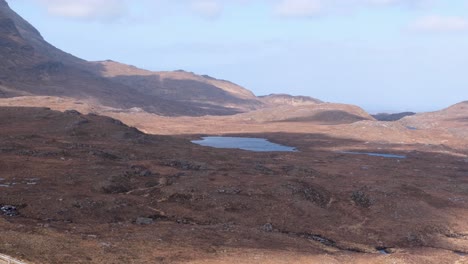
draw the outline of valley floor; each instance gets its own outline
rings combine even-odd
[[[306,122],[262,122],[239,116],[229,117],[173,118],[100,110],[106,114],[154,135],[145,134],[114,119],[95,115],[85,115],[72,111],[61,112],[40,108],[0,107],[0,252],[35,263],[405,263],[468,263],[468,144],[466,138],[439,129],[425,130],[410,130],[397,123],[366,121],[350,124],[328,125]],[[205,135],[219,134],[267,138],[272,141],[299,148],[299,152],[274,152],[258,153],[232,149],[215,149],[191,144],[190,140]],[[388,153],[408,156],[401,159],[344,154],[339,151],[358,151]]]

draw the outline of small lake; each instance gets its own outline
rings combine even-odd
[[[298,150],[296,148],[282,145],[271,142],[266,139],[262,138],[235,137],[220,137],[211,136],[207,137],[202,137],[202,140],[194,140],[190,142],[200,145],[212,147],[216,148],[220,148],[239,149],[257,152],[273,152],[277,151],[284,152],[294,152]]]
[[[380,157],[389,158],[406,159],[407,157],[403,155],[399,155],[382,153],[364,152],[343,151],[342,151],[340,153],[346,154],[363,155],[373,156]]]

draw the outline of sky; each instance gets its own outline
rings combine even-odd
[[[281,93],[310,96],[329,102],[348,103],[358,105],[371,112],[426,111],[438,110],[468,99],[468,0],[7,0],[13,9],[36,27],[48,42],[67,52],[90,61],[110,59],[150,70],[184,70],[228,80],[243,86],[258,95]]]

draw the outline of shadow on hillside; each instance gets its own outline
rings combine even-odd
[[[468,123],[468,117],[461,117],[463,118],[458,118],[450,119],[450,121],[461,122]]]
[[[315,114],[311,116],[302,117],[298,117],[281,120],[275,121],[273,122],[312,122],[323,125],[331,125],[344,124],[348,124],[369,119],[343,111],[339,110],[331,110],[329,111],[325,111]]]
[[[131,74],[131,66],[127,66],[130,74],[111,77],[106,77],[106,69],[104,65],[100,64],[96,64],[94,70],[105,79],[110,81],[120,86],[133,89],[134,93],[141,96],[140,100],[145,109],[150,112],[166,115],[175,116],[183,115],[192,116],[215,115],[231,115],[243,112],[248,109],[253,110],[262,104],[256,100],[252,100],[240,98],[216,86],[202,80],[163,78],[157,72],[147,75]]]

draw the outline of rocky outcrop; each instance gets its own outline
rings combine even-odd
[[[261,96],[258,98],[265,104],[269,106],[286,105],[298,106],[303,105],[311,105],[316,104],[323,103],[321,100],[314,98],[306,96],[294,96],[286,94],[269,94],[271,95]]]

